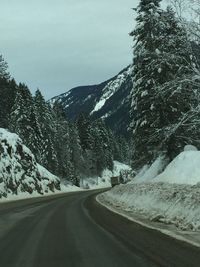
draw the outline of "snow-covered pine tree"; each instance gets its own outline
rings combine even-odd
[[[34,104],[32,96],[28,88],[25,84],[20,83],[18,87],[14,104],[10,115],[9,124],[9,129],[14,132],[17,133],[27,146],[31,149],[34,154],[36,154],[39,149],[40,144],[39,142],[41,134],[39,125],[37,121]]]
[[[160,72],[152,70],[152,60],[158,57],[156,52],[160,45],[160,21],[161,11],[159,7],[160,0],[141,0],[137,9],[138,17],[136,18],[137,24],[136,29],[129,34],[134,37],[135,42],[133,63],[134,69],[134,85],[132,96],[132,108],[131,112],[132,120],[131,128],[133,129],[134,147],[135,152],[133,160],[135,168],[140,167],[145,163],[151,161],[154,153],[153,149],[156,145],[149,141],[150,137],[154,131],[155,127],[157,127],[157,116],[155,108],[155,94],[154,88]]]
[[[17,87],[16,83],[14,79],[10,79],[10,75],[8,71],[8,65],[3,58],[1,54],[0,56],[0,127],[4,128],[8,128],[8,121],[10,112],[13,105],[16,93],[16,89]]]
[[[82,153],[83,153],[82,150],[79,136],[77,126],[73,123],[74,124],[70,124],[70,141],[71,159],[72,164],[73,162],[75,176],[80,179],[80,177],[85,171],[85,165]]]
[[[12,107],[14,103],[15,97],[16,97],[17,85],[14,79],[10,80],[5,79],[7,78],[0,78],[0,127],[4,128],[8,128],[8,124],[9,116],[11,112]]]
[[[70,138],[70,130],[68,121],[66,120],[66,116],[63,109],[62,105],[58,102],[55,102],[53,106],[55,124],[54,125],[55,134],[54,145],[57,156],[58,164],[58,168],[57,173],[60,177],[65,178],[67,179],[71,174],[72,167],[71,160]]]
[[[56,152],[54,146],[55,133],[54,128],[55,123],[54,121],[53,112],[51,108],[48,103],[47,104],[39,89],[35,92],[34,102],[36,115],[37,119],[40,129],[41,133],[40,140],[40,145],[39,150],[37,153],[38,156],[37,159],[42,165],[46,167],[53,172],[56,172],[58,166]]]
[[[76,124],[78,131],[80,139],[81,146],[83,150],[86,150],[91,149],[91,143],[92,139],[90,133],[90,129],[91,125],[89,120],[85,114],[82,113],[81,112],[76,121]]]
[[[190,74],[193,66],[193,62],[190,48],[186,32],[177,20],[172,10],[168,8],[166,12],[159,8],[159,0],[155,1],[151,0],[141,0],[137,10],[139,14],[137,18],[137,27],[131,34],[134,38],[135,42],[133,63],[134,67],[134,85],[132,97],[132,124],[134,144],[134,156],[133,161],[134,167],[138,168],[152,161],[157,157],[159,153],[168,152],[167,144],[161,145],[164,135],[163,129],[168,126],[173,115],[177,119],[181,114],[187,110],[189,100],[188,95],[180,98],[181,94],[175,96],[174,90],[169,87],[168,93],[173,97],[166,103],[167,100],[164,96],[167,90],[163,90],[163,85],[183,75]]]
[[[158,139],[160,144],[158,150],[159,151],[165,152],[170,159],[177,155],[187,143],[197,145],[194,142],[194,137],[199,135],[198,127],[191,133],[193,115],[191,118],[191,112],[198,106],[199,100],[199,91],[200,87],[199,80],[197,73],[197,68],[196,59],[192,52],[191,42],[188,38],[187,32],[183,24],[176,17],[172,8],[167,8],[167,10],[162,13],[163,29],[162,33],[164,37],[159,50],[159,59],[156,68],[159,64],[159,70],[163,77],[156,89],[157,93],[156,100],[157,98],[157,103],[160,103],[157,107],[160,116],[160,120],[162,120],[162,128],[155,129],[154,139]],[[187,127],[185,123],[187,117]]]
[[[103,170],[106,168],[113,170],[113,148],[110,133],[107,128],[104,122],[100,119],[92,123],[91,132],[92,139],[93,141],[92,146],[92,150],[94,155],[95,163],[95,168],[98,175],[100,176]]]
[[[0,55],[0,78],[5,78],[3,79],[9,80],[10,76],[10,75],[8,71],[8,65],[6,61],[4,59],[2,55]]]

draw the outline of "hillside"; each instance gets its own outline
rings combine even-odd
[[[51,99],[51,102],[55,102],[57,100],[62,103],[66,113],[67,117],[71,120],[73,120],[82,112],[88,115],[93,119],[101,118],[105,120],[106,124],[115,132],[119,134],[128,135],[127,129],[131,120],[129,115],[131,102],[130,97],[130,93],[132,89],[132,79],[131,77],[132,69],[129,65],[117,75],[109,80],[97,85],[83,86],[77,87],[70,90],[66,93],[57,96]]]
[[[4,129],[0,127],[0,197],[6,197],[13,194],[17,195],[21,193],[28,193],[30,194],[35,193],[42,194],[50,192],[54,192],[56,190],[60,190],[60,181],[59,179],[37,163],[33,154],[27,147],[23,145],[22,140],[15,134],[11,133]]]

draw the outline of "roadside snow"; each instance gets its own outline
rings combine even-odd
[[[151,166],[145,165],[140,171],[134,178],[132,181],[132,183],[137,183],[148,182],[150,181],[163,171],[164,168],[167,164],[167,162],[165,158],[160,156],[155,161]]]
[[[161,222],[167,224],[172,224],[181,230],[200,231],[200,152],[189,146],[185,151],[181,153],[162,171],[166,164],[166,160],[160,156],[151,166],[145,166],[133,180],[129,184],[116,186],[111,190],[98,196],[98,200],[107,206],[113,209],[117,209],[120,213],[128,212],[130,217],[134,218],[136,214],[145,218],[153,222]]]
[[[184,151],[198,151],[198,150],[195,146],[191,145],[187,145],[184,147]]]
[[[68,185],[63,185],[61,182],[60,186],[60,190],[55,190],[55,192],[51,192],[45,193],[42,195],[36,192],[34,192],[31,194],[30,194],[27,192],[21,192],[21,193],[17,195],[9,194],[7,198],[1,198],[0,200],[0,204],[2,203],[16,201],[26,199],[38,198],[49,196],[54,196],[66,193],[82,191],[82,190],[84,190],[79,187]]]
[[[186,242],[192,245],[200,248],[200,234],[194,231],[189,230],[185,231],[183,231],[180,229],[171,224],[164,224],[161,222],[157,222],[149,220],[148,217],[146,217],[140,213],[136,213],[135,211],[131,211],[128,209],[124,209],[122,210],[120,206],[114,205],[111,203],[109,203],[103,199],[102,200],[102,196],[97,196],[96,199],[101,205],[105,206],[105,207],[113,212],[118,214],[124,217],[133,222],[143,226],[144,227],[155,230],[159,231],[164,234],[172,237],[178,240]]]
[[[153,182],[163,182],[181,184],[185,184],[194,185],[200,182],[200,152],[198,151],[184,151],[177,156],[166,168],[163,173],[162,173],[153,179]]]
[[[176,184],[185,184],[194,185],[200,182],[200,151],[195,150],[194,146],[186,146],[185,151],[180,153],[174,160],[167,165],[167,160],[163,157],[159,157],[151,166],[145,165],[140,171],[134,178],[130,183],[156,182],[160,182]]]
[[[158,221],[163,222],[169,224],[174,224],[179,228],[183,230],[200,230],[200,184],[194,186],[182,185],[175,184],[172,186],[166,183],[141,183],[139,184],[129,184],[117,186],[113,189],[100,195],[99,200],[109,206],[118,207],[122,210],[128,211],[132,213],[135,212],[153,221]]]

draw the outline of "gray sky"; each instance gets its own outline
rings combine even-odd
[[[33,92],[39,87],[47,99],[61,93],[65,92],[75,86],[99,83],[115,75],[130,63],[132,59],[132,40],[128,34],[134,27],[134,12],[130,9],[137,6],[139,0],[29,0],[0,0],[0,7],[1,11],[0,22],[1,41],[0,46],[0,52],[8,63],[11,74],[17,81],[25,82]]]

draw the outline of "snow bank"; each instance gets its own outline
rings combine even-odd
[[[186,146],[184,152],[180,153],[174,160],[167,165],[167,160],[163,157],[159,157],[151,166],[145,165],[141,170],[134,178],[131,183],[139,183],[160,182],[178,184],[185,184],[194,185],[200,182],[200,151],[197,151],[195,147],[191,146]]]
[[[38,165],[33,154],[27,147],[23,145],[22,140],[15,134],[11,133],[4,129],[0,128],[0,197],[6,197],[13,194],[17,195],[21,193],[27,193],[31,194],[35,192],[39,194],[45,194],[43,193],[53,192],[56,190],[60,190],[60,180],[55,176],[49,172],[44,168],[42,166]]]
[[[173,184],[161,183],[141,183],[139,184],[127,184],[114,187],[113,189],[98,196],[98,200],[109,207],[123,211],[129,212],[129,216],[134,218],[136,214],[153,221],[163,222],[169,224],[173,224],[182,230],[200,230],[200,183],[194,186]]]
[[[185,151],[179,154],[166,168],[163,173],[162,173],[156,177],[151,181],[156,182],[163,182],[181,184],[187,184],[194,185],[200,182],[200,151],[193,151],[189,150],[191,151]]]
[[[106,205],[112,208],[124,211],[130,212],[130,216],[134,217],[135,214],[139,214],[150,220],[162,222],[175,225],[179,228],[185,230],[200,230],[200,152],[191,147],[187,147],[184,152],[181,153],[162,171],[166,163],[165,158],[159,158],[150,166],[145,166],[135,178],[129,184],[116,186],[111,190],[99,196],[99,200]]]
[[[148,182],[150,181],[163,171],[164,167],[168,164],[167,163],[166,159],[162,156],[159,156],[151,166],[145,165],[140,171],[134,178],[132,182],[133,183],[137,183]]]

